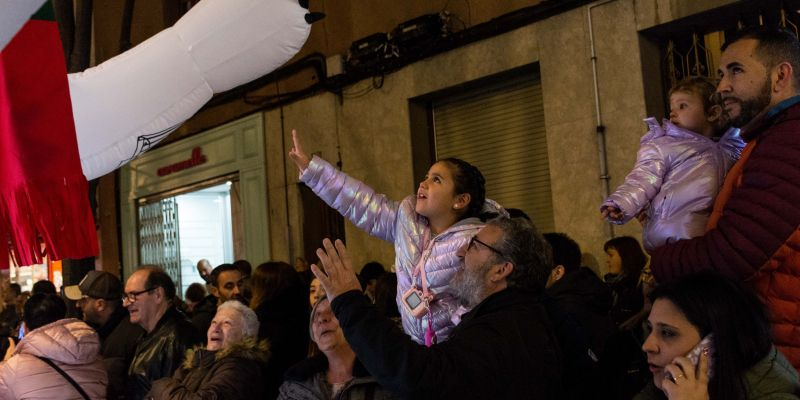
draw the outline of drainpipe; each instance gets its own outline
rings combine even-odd
[[[600,99],[597,68],[597,58],[593,32],[592,9],[599,6],[613,2],[615,0],[606,0],[592,4],[587,7],[588,26],[590,39],[591,58],[596,118],[596,134],[598,146],[600,166],[600,176],[603,186],[603,199],[606,199],[610,194],[610,178],[608,171],[605,133],[600,106]],[[614,228],[611,223],[605,223],[605,233],[608,238],[615,238]]]
[[[286,135],[285,129],[284,106],[281,102],[279,107],[280,119],[281,143],[281,147],[283,154],[284,193],[286,222],[287,226],[285,239],[287,244],[288,256],[289,262],[293,263],[294,258],[298,255],[294,254],[293,232],[292,219],[291,221],[289,202],[289,186],[287,160],[288,156],[286,153],[287,146],[285,141]],[[279,82],[275,81],[276,91],[279,98],[280,92]],[[274,254],[270,256],[274,258]]]

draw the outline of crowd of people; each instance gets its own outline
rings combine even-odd
[[[159,266],[142,265],[124,281],[105,271],[90,271],[78,285],[66,286],[60,295],[49,281],[36,282],[29,297],[5,282],[0,310],[0,399],[508,399],[800,399],[800,329],[800,194],[800,43],[796,37],[779,29],[760,27],[743,31],[723,47],[718,85],[697,76],[681,82],[669,92],[670,118],[662,123],[650,119],[635,166],[622,185],[599,206],[602,217],[619,224],[636,218],[643,224],[643,248],[634,237],[615,237],[605,244],[608,274],[601,277],[581,263],[582,248],[565,232],[541,233],[521,210],[507,209],[485,197],[484,178],[478,169],[461,159],[449,158],[434,162],[415,194],[394,202],[303,149],[296,131],[289,154],[306,185],[359,228],[394,245],[396,255],[392,272],[373,261],[356,272],[343,241],[326,239],[316,253],[320,261],[311,265],[299,257],[293,264],[271,260],[254,268],[245,260],[215,266],[201,259],[196,266],[205,283],[190,286],[181,302],[172,279]],[[80,318],[67,318],[73,303]]]

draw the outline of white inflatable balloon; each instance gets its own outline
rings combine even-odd
[[[267,74],[282,65],[298,52],[309,35],[310,26],[304,18],[308,11],[300,6],[297,0],[202,0],[174,25],[135,47],[95,67],[68,76],[82,169],[87,179],[94,179],[118,168],[148,150],[198,111],[214,94],[228,90]]]

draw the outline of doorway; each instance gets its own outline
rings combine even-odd
[[[241,242],[242,231],[241,216],[241,201],[238,191],[239,185],[236,177],[229,177],[220,182],[219,178],[213,182],[195,185],[163,195],[140,199],[138,208],[139,258],[143,264],[160,265],[175,282],[178,293],[181,297],[191,283],[204,283],[196,268],[197,261],[205,258],[214,266],[232,262],[241,256],[241,247],[235,244]]]

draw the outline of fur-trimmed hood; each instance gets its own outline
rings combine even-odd
[[[226,357],[234,357],[266,363],[270,355],[270,349],[269,342],[265,339],[260,341],[256,338],[246,338],[246,339],[236,342],[221,350],[217,351],[212,351],[199,347],[195,347],[187,351],[185,360],[182,366],[185,369],[190,369],[204,362],[213,358],[215,363]]]

